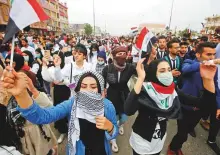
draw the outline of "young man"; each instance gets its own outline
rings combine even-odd
[[[220,111],[220,93],[217,82],[218,77],[218,73],[216,73],[214,80],[215,89],[213,94],[215,99],[216,96],[217,105],[213,100],[203,96],[203,92],[205,91],[204,87],[204,83],[202,81],[200,70],[201,66],[201,62],[215,59],[216,50],[215,49],[215,45],[209,42],[199,44],[196,50],[196,55],[197,59],[193,60],[185,60],[182,69],[182,73],[184,77],[183,85],[181,89],[178,94],[180,100],[182,104],[182,112],[183,116],[182,119],[178,120],[178,130],[172,141],[168,150],[168,155],[183,155],[181,150],[183,143],[187,141],[187,136],[196,126],[203,115],[204,111],[210,111],[212,119],[211,120],[211,126],[207,143],[217,154],[220,154],[220,151],[218,147],[215,142],[215,139],[218,132],[219,126],[218,120],[216,119],[216,115],[218,118]]]
[[[177,84],[179,76],[181,75],[182,60],[181,59],[178,55],[180,48],[179,41],[178,39],[174,39],[172,40],[167,43],[167,47],[169,52],[169,55],[165,56],[164,58],[170,65],[172,70],[172,74],[174,78],[174,83]]]
[[[187,54],[189,44],[186,42],[181,42],[180,45],[180,49],[179,56],[182,58],[183,62],[186,58],[186,52]]]
[[[35,59],[36,56],[35,55],[35,49],[33,47],[29,46],[28,41],[26,39],[22,39],[21,44],[22,42],[22,46],[21,50],[22,52],[25,51],[30,51]]]
[[[159,42],[159,48],[157,50],[157,59],[161,59],[168,55],[167,51],[166,50],[166,46],[167,42],[166,41],[166,37],[165,36],[161,36],[158,38]]]

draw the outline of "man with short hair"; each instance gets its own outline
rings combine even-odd
[[[166,41],[166,37],[164,36],[160,36],[158,39],[159,46],[157,50],[157,59],[161,59],[165,57],[167,54],[168,56],[168,52],[166,50],[166,46],[167,42]]]
[[[177,84],[179,76],[181,75],[182,61],[182,59],[178,56],[180,48],[179,41],[178,39],[173,39],[167,43],[167,47],[169,52],[170,53],[163,58],[169,63],[172,70],[172,74],[174,78],[174,83]]]
[[[207,61],[215,59],[216,50],[214,44],[209,42],[204,42],[206,43],[199,44],[196,50],[196,58],[198,59],[192,60],[188,59],[184,61],[182,68],[182,75],[184,78],[182,87],[178,94],[180,101],[182,105],[182,115],[183,115],[182,119],[178,120],[178,130],[171,143],[167,153],[169,155],[183,155],[181,150],[183,143],[187,141],[188,132],[189,134],[193,130],[200,120],[205,112],[210,111],[212,119],[211,120],[211,126],[207,143],[216,153],[216,154],[220,154],[220,150],[215,142],[219,127],[219,123],[216,117],[219,117],[220,111],[220,92],[217,81],[218,77],[218,73],[215,74],[214,82],[213,85],[215,85],[215,93],[210,92],[211,96],[215,95],[216,100],[210,99],[202,95],[205,90],[203,84],[204,84],[201,77],[200,70],[201,62]],[[217,100],[217,105],[216,103]]]
[[[22,52],[26,51],[30,51],[35,59],[35,49],[33,47],[29,46],[28,41],[26,39],[22,39],[21,42],[22,46],[21,50]]]
[[[180,50],[179,55],[182,59],[183,61],[187,58],[185,57],[188,50],[188,48],[189,44],[186,42],[181,42],[180,45]]]

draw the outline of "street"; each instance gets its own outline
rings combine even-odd
[[[196,128],[195,129],[197,136],[198,137],[194,138],[190,136],[188,137],[188,141],[183,145],[183,149],[182,150],[184,154],[185,155],[215,155],[215,153],[210,149],[206,143],[208,132],[206,131],[198,124]],[[131,127],[135,118],[134,116],[132,117],[130,117],[128,122],[125,125],[125,134],[122,136],[119,135],[117,139],[117,141],[119,148],[119,152],[117,153],[112,154],[114,155],[132,155],[132,151],[130,146],[129,144],[129,140],[131,131]],[[168,133],[164,148],[161,154],[162,155],[166,155],[166,152],[169,144],[173,137],[176,133],[176,121],[172,120],[171,119],[168,123],[168,125],[167,129]],[[66,140],[60,145],[59,146],[59,155],[65,155],[65,151],[66,141],[68,139],[64,139]],[[218,145],[220,145],[220,140],[218,136],[217,141]],[[57,136],[57,132],[55,131],[56,136]]]

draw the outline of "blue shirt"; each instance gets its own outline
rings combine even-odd
[[[22,109],[18,107],[17,108],[21,113],[23,117],[24,117],[31,122],[35,124],[49,124],[56,121],[66,117],[68,117],[68,120],[70,120],[71,112],[74,101],[74,97],[69,100],[65,101],[61,103],[56,106],[47,108],[41,108],[33,101],[34,102],[30,107],[26,109]],[[112,155],[111,151],[109,141],[113,139],[115,139],[118,134],[118,129],[116,115],[115,109],[113,105],[109,100],[105,99],[104,100],[104,114],[105,116],[109,121],[113,123],[114,127],[112,135],[110,135],[106,130],[105,133],[105,142],[104,140],[105,145],[106,155]],[[84,155],[85,153],[85,147],[81,140],[80,140],[76,142],[76,155]],[[69,154],[68,147],[67,145],[67,155]]]
[[[183,85],[181,90],[186,94],[191,95],[197,97],[201,96],[200,95],[200,91],[204,90],[202,80],[200,73],[200,63],[197,59],[193,60],[186,59],[188,60],[185,60],[182,66],[182,74],[184,79],[183,81]],[[216,91],[216,96],[217,106],[219,110],[220,108],[220,91],[218,85],[218,73],[216,72],[214,79]]]

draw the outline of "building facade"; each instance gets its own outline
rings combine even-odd
[[[220,15],[213,15],[212,17],[208,17],[204,20],[207,22],[204,23],[204,27],[203,32],[207,33],[205,34],[211,34],[209,33],[214,34],[217,28],[218,30],[220,27]]]
[[[30,26],[32,30],[43,32],[44,31],[49,31],[61,33],[66,31],[64,30],[68,28],[68,8],[66,3],[62,3],[58,1],[60,0],[37,0],[41,5],[45,12],[50,18],[50,19],[46,21],[40,22],[35,23]]]
[[[9,17],[9,11],[10,7],[9,0],[0,0],[0,32],[5,30]]]
[[[37,32],[46,32],[50,31],[55,32],[63,32],[69,27],[68,24],[68,8],[66,3],[62,3],[58,1],[60,0],[37,0],[44,10],[45,12],[50,18],[49,20],[41,22],[37,22],[33,24],[30,25],[31,30]],[[0,0],[0,30],[4,31],[7,24],[9,18],[10,4],[9,0]]]
[[[139,32],[142,28],[143,30],[143,27],[147,27],[149,30],[155,34],[159,33],[163,33],[165,31],[166,25],[164,24],[150,23],[143,23],[139,25]]]

